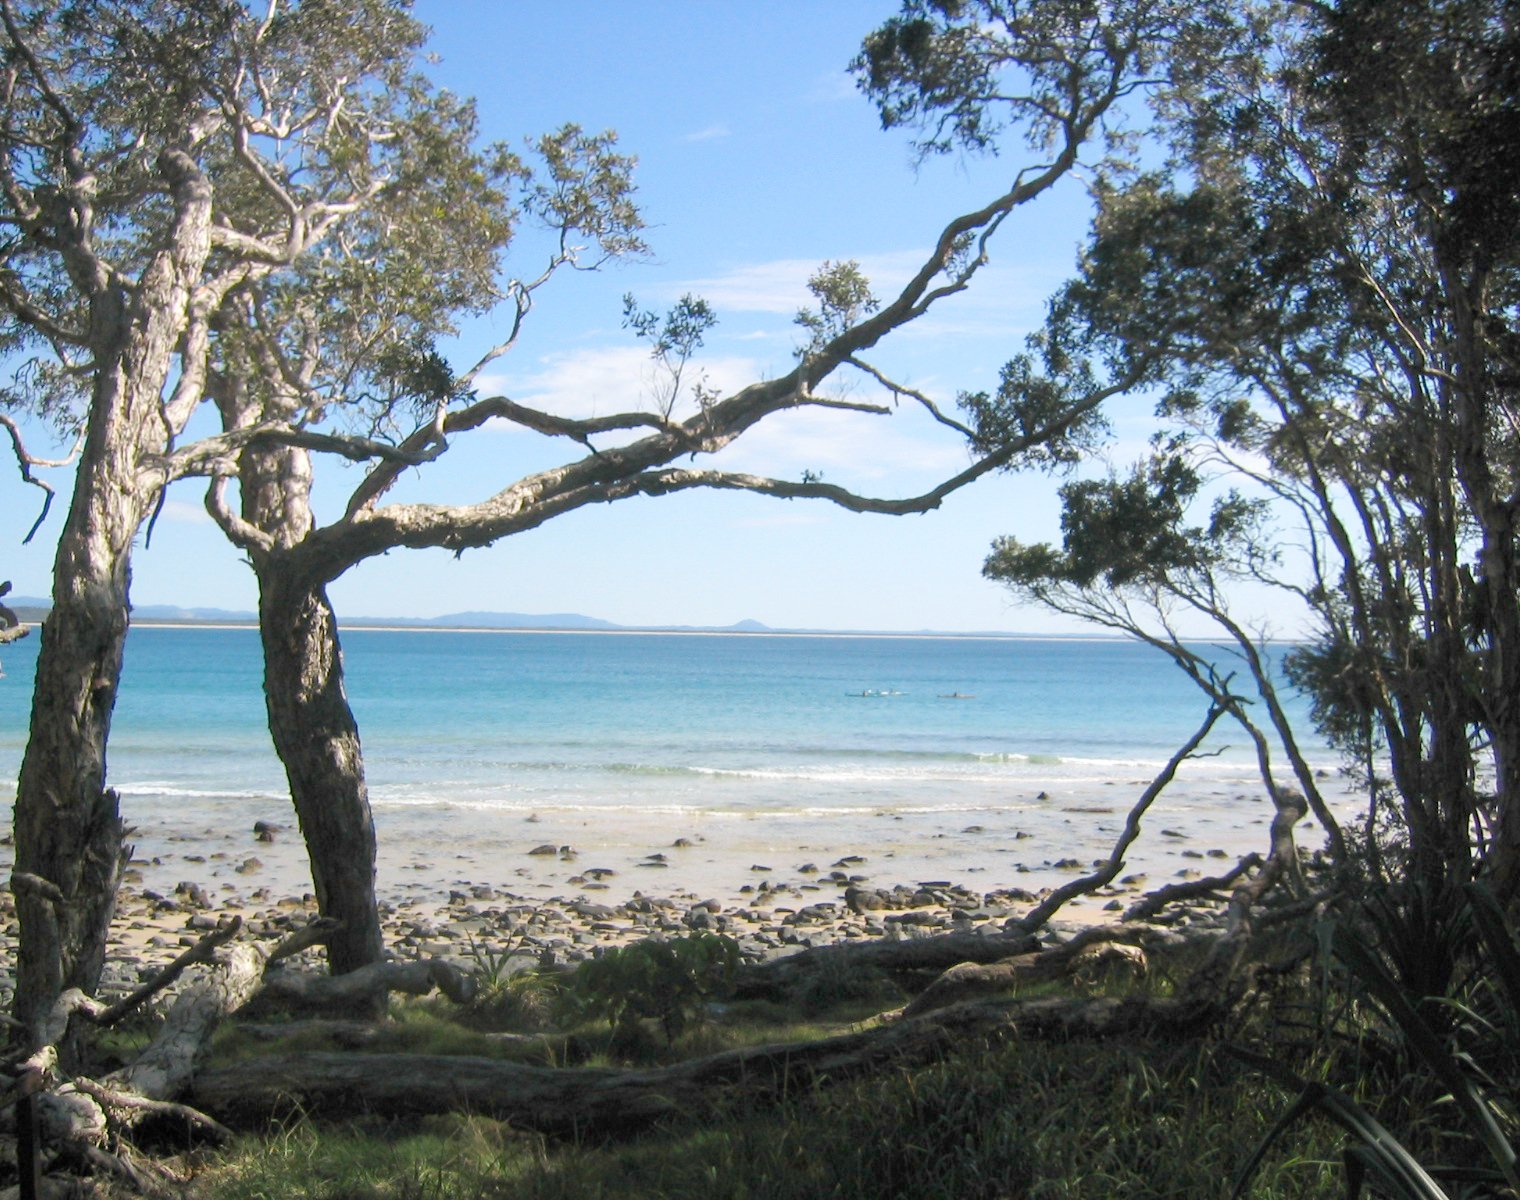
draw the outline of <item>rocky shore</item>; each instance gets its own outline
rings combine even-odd
[[[663,877],[684,848],[679,838],[667,851],[652,851],[635,888],[613,868],[580,866],[557,894],[543,895],[544,883],[528,889],[458,879],[430,864],[413,861],[404,886],[379,889],[386,946],[395,958],[444,958],[468,969],[513,955],[527,962],[576,963],[608,945],[705,929],[734,937],[746,957],[759,960],[810,947],[865,938],[913,938],[946,932],[1000,934],[1048,893],[1048,889],[1000,888],[984,892],[948,879],[876,882],[866,855],[847,854],[825,863],[804,862],[785,872],[755,863],[744,881],[714,896],[680,888],[677,869]],[[132,865],[126,875],[109,946],[102,992],[127,991],[229,915],[239,914],[252,934],[276,936],[316,916],[316,899],[299,885],[304,862],[298,836],[260,821],[246,852],[184,853],[167,862],[160,856]],[[1064,907],[1050,928],[1054,934],[1116,918],[1145,889],[1146,878],[1135,875]],[[9,992],[9,965],[15,962],[17,929],[13,899],[0,891],[0,989]],[[1217,913],[1207,904],[1163,916],[1159,922],[1178,930],[1215,924]],[[527,861],[552,859],[562,870],[571,848],[542,845],[523,851]],[[1065,859],[1051,869],[1069,879],[1088,865]],[[1183,867],[1177,875],[1197,875],[1197,867]]]

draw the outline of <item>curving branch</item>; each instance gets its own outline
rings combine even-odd
[[[30,542],[46,519],[56,493],[51,484],[33,474],[33,468],[57,469],[69,467],[82,449],[84,436],[81,431],[67,456],[62,459],[45,459],[34,456],[26,448],[20,428],[14,419],[0,412],[0,427],[4,427],[9,435],[22,482],[38,487],[45,494],[41,511],[23,539],[23,545]]]
[[[1111,883],[1125,866],[1124,854],[1140,835],[1140,822],[1154,802],[1171,782],[1180,766],[1189,759],[1198,757],[1198,748],[1228,709],[1226,702],[1214,701],[1197,730],[1171,757],[1131,807],[1123,829],[1105,863],[1097,870],[1058,887],[1019,920],[1020,928],[1032,932],[1042,928],[1069,900],[1088,894]]]
[[[974,440],[977,435],[968,426],[944,414],[927,395],[917,390],[895,382],[878,369],[857,357],[853,356],[846,360],[849,364],[874,379],[896,397],[906,397],[916,401],[927,410],[936,421],[956,431],[970,440]]]

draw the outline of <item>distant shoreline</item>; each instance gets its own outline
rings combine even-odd
[[[371,624],[366,621],[339,623],[340,633],[359,631],[435,634],[441,633],[625,636],[778,638],[832,638],[894,640],[1037,641],[1041,642],[1124,643],[1130,639],[1114,635],[991,633],[788,630],[741,630],[646,628],[585,629],[569,627],[529,627],[406,625]],[[161,620],[131,621],[131,628],[189,630],[258,630],[257,624],[249,622],[167,621]]]

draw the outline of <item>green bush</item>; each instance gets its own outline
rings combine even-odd
[[[637,1042],[639,1021],[657,1019],[670,1043],[690,1025],[700,1022],[708,1002],[729,992],[739,960],[738,944],[733,938],[701,931],[683,938],[667,940],[650,939],[606,951],[580,965],[570,983],[570,994],[582,1014],[607,1019],[613,1028],[615,1042]]]

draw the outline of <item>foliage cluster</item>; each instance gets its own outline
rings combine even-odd
[[[569,994],[584,1014],[605,1019],[613,1026],[616,1044],[637,1045],[641,1020],[657,1020],[669,1044],[690,1026],[702,1022],[707,1004],[728,994],[739,962],[739,943],[725,935],[699,930],[683,937],[668,939],[647,938],[621,947],[614,947],[580,964],[570,982]]]

